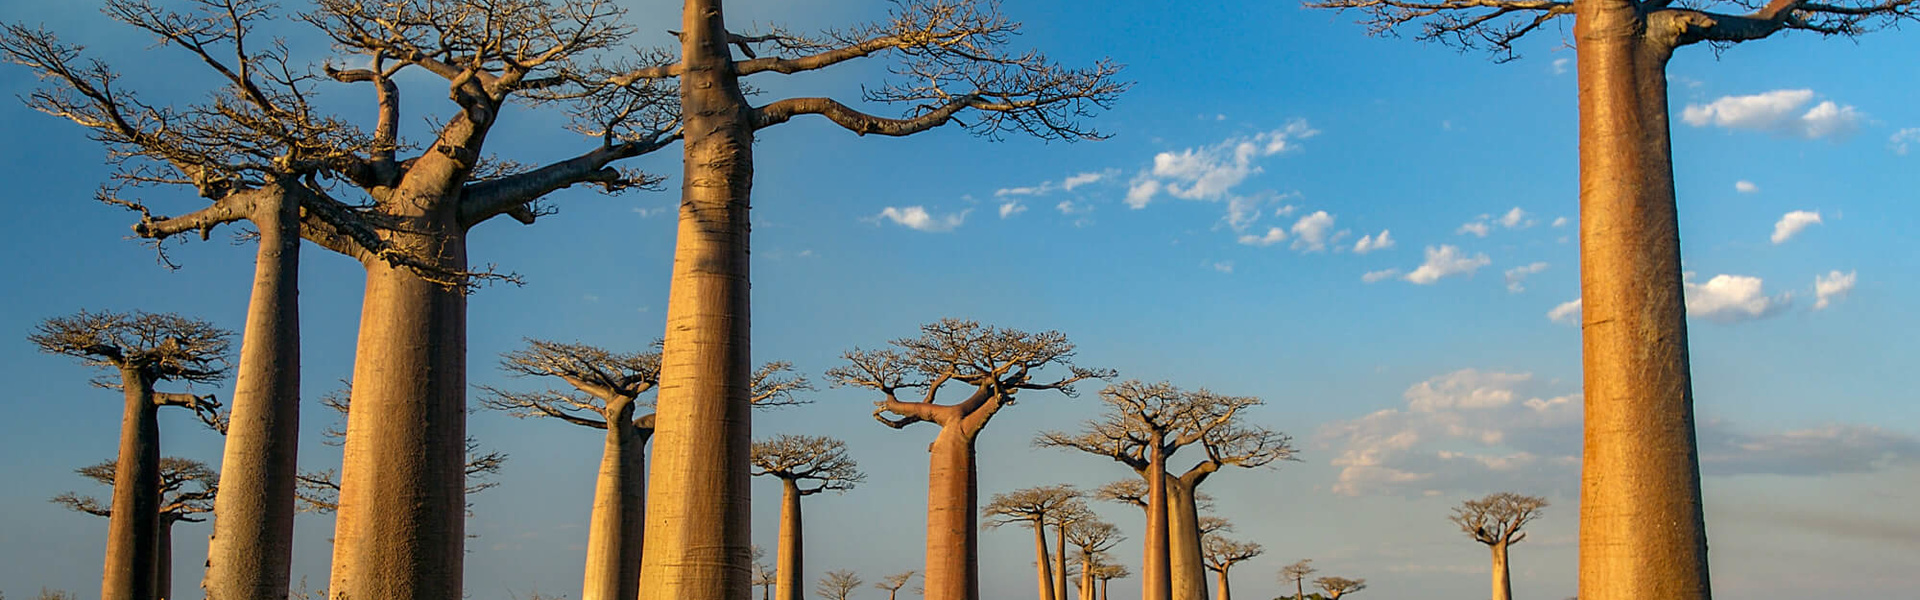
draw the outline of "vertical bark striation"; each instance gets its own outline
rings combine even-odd
[[[152,379],[139,367],[121,366],[120,371],[124,400],[118,459],[116,466],[107,545],[104,563],[101,596],[103,600],[149,600],[154,597],[158,547],[159,507],[159,435]]]

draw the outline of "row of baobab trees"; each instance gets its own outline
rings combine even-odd
[[[859,135],[905,136],[956,123],[988,137],[1012,134],[1070,140],[1101,138],[1081,120],[1110,105],[1128,86],[1109,61],[1074,68],[1008,45],[1018,28],[991,0],[902,0],[885,20],[814,35],[731,30],[722,0],[685,0],[674,46],[637,52],[624,46],[635,29],[610,0],[315,0],[300,12],[259,0],[183,0],[179,11],[149,0],[104,0],[106,15],[165,43],[218,81],[198,102],[142,98],[110,67],[44,29],[11,23],[0,32],[0,56],[42,74],[48,86],[27,96],[29,106],[82,125],[121,168],[98,198],[137,211],[136,235],[158,241],[245,221],[254,225],[258,257],[222,466],[207,587],[214,598],[276,598],[287,588],[295,498],[299,376],[297,283],[301,240],[361,262],[367,275],[343,465],[330,590],[356,598],[458,598],[465,499],[465,296],[476,283],[513,277],[469,266],[467,232],[502,215],[529,225],[552,210],[540,200],[567,186],[651,189],[662,177],[620,170],[616,164],[678,143],[683,151],[682,194],[657,406],[642,584],[649,598],[739,600],[751,594],[748,494],[752,363],[749,348],[748,214],[756,131],[815,114]],[[1850,36],[1917,15],[1914,0],[1722,2],[1735,12],[1664,0],[1325,0],[1308,6],[1363,12],[1372,34],[1419,24],[1421,38],[1512,55],[1516,41],[1572,14],[1579,86],[1582,291],[1586,414],[1581,512],[1581,591],[1589,599],[1709,597],[1685,329],[1665,71],[1673,51],[1697,43],[1729,45],[1791,31]],[[756,105],[747,99],[748,78],[801,74],[872,57],[892,57],[898,78],[865,88],[864,100],[908,106],[898,119],[869,114],[830,97],[788,97]],[[515,100],[565,111],[587,141],[574,156],[536,167],[487,159],[490,131]],[[970,400],[946,406],[890,398],[883,408],[900,424],[935,421],[949,462],[969,443]],[[427,132],[403,129],[401,71],[422,71],[446,86],[424,97],[447,99]],[[937,564],[929,554],[927,589],[937,599],[977,599],[977,575],[964,560]],[[1011,397],[998,372],[960,371],[919,383],[929,392],[948,384],[973,387],[975,398]],[[191,189],[206,204],[177,216],[158,215],[140,195],[153,188]],[[322,38],[359,65],[297,57],[279,37]],[[108,600],[150,598],[152,578],[108,576],[102,590]],[[363,122],[320,98],[321,90],[360,90],[375,115]],[[972,464],[935,462],[936,472],[971,472]],[[1159,568],[1148,564],[1142,579],[1165,582]],[[937,512],[929,518],[953,526],[957,516]],[[1150,600],[1171,594],[1154,583]]]

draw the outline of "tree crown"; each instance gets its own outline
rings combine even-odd
[[[849,457],[845,442],[830,437],[783,434],[769,440],[753,442],[751,449],[751,461],[755,476],[767,475],[798,484],[801,495],[811,495],[826,491],[844,492],[865,481],[865,475],[857,467],[857,462]]]
[[[1489,545],[1508,545],[1521,542],[1527,534],[1521,528],[1543,515],[1543,509],[1549,505],[1544,497],[1522,495],[1510,492],[1499,492],[1482,498],[1463,501],[1461,505],[1455,508],[1449,519],[1477,541]]]

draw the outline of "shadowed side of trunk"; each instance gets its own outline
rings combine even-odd
[[[209,600],[262,600],[286,598],[289,589],[299,429],[300,346],[298,300],[300,229],[298,198],[284,187],[257,195],[250,219],[259,232],[256,268],[237,373],[237,380],[222,461],[218,495],[203,587]]]
[[[158,521],[156,539],[155,586],[155,599],[160,600],[169,600],[173,598],[172,591],[172,572],[173,568],[172,559],[172,528],[176,521],[163,516]]]
[[[1207,600],[1206,574],[1207,570],[1202,554],[1195,489],[1179,477],[1170,475],[1165,477],[1167,493],[1168,511],[1167,515],[1169,564],[1171,576],[1172,596],[1174,600]]]
[[[152,383],[139,369],[122,367],[120,371],[124,400],[118,459],[116,464],[101,596],[105,600],[149,600],[154,597],[159,519],[159,435]]]
[[[638,597],[640,568],[642,559],[646,494],[645,453],[646,436],[639,428],[632,426],[634,407],[630,400],[609,415],[602,461],[594,497],[582,596],[583,600],[634,600]]]
[[[1145,546],[1141,576],[1143,584],[1142,600],[1169,600],[1172,596],[1169,544],[1170,540],[1166,459],[1163,440],[1156,435],[1150,445],[1150,464],[1145,476],[1149,484]]]
[[[1580,171],[1585,433],[1580,512],[1580,596],[1589,600],[1702,600],[1711,597],[1693,417],[1678,229],[1672,171],[1665,70],[1673,46],[1650,40],[1639,8],[1625,0],[1586,0],[1576,5],[1580,115]]]
[[[931,448],[928,512],[927,558],[925,581],[926,598],[937,600],[977,600],[979,596],[976,513],[978,502],[974,441],[956,425],[943,427]]]
[[[1053,597],[1058,600],[1064,600],[1067,596],[1067,582],[1068,578],[1066,542],[1066,523],[1060,523],[1055,530],[1054,580]]]

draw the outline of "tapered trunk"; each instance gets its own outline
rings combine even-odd
[[[1296,579],[1296,600],[1304,600],[1304,596],[1303,579]]]
[[[1206,569],[1201,549],[1195,489],[1180,477],[1169,475],[1166,479],[1168,504],[1169,554],[1169,564],[1172,578],[1172,597],[1176,600],[1207,600]]]
[[[752,134],[747,105],[733,73],[720,0],[687,0],[683,7],[681,99],[685,136],[683,188],[658,400],[657,424],[642,587],[644,598],[687,600],[738,600],[751,595],[749,460],[751,436],[749,331],[748,208],[752,183]]]
[[[1665,68],[1673,46],[1650,38],[1636,3],[1625,0],[1582,0],[1576,4],[1580,118],[1580,170],[1585,432],[1580,511],[1580,597],[1586,600],[1703,600],[1711,598],[1693,416],[1678,228],[1672,172]]]
[[[795,480],[782,479],[783,494],[775,573],[779,600],[800,600],[803,596],[803,566],[801,494]]]
[[[124,408],[115,473],[107,544],[103,569],[102,600],[151,600],[155,591],[159,497],[159,436],[152,382],[140,369],[122,367],[120,371],[124,400]]]
[[[1492,564],[1492,600],[1511,600],[1512,594],[1509,571],[1507,546],[1503,544],[1490,544]]]
[[[977,492],[975,455],[972,437],[963,432],[959,423],[944,428],[931,446],[925,586],[927,600],[979,600],[977,551],[978,535],[976,526]]]
[[[206,571],[202,584],[209,600],[286,600],[289,590],[299,429],[300,347],[298,301],[300,230],[298,198],[284,192],[260,194],[250,218],[259,233],[256,267],[220,473]]]
[[[1231,600],[1229,581],[1229,569],[1221,569],[1217,571],[1218,584],[1217,600]]]
[[[1044,521],[1040,520],[1033,521],[1036,547],[1036,566],[1038,585],[1038,596],[1040,600],[1055,600],[1054,589],[1054,579],[1052,575],[1052,566],[1046,541]]]
[[[632,425],[634,405],[629,401],[610,408],[606,416],[608,425],[591,515],[582,598],[586,600],[634,600],[638,597],[640,569],[643,545],[646,492],[644,452],[646,439],[640,430]]]
[[[154,576],[155,596],[156,600],[171,600],[172,576],[172,528],[175,523],[174,520],[163,516],[158,520],[156,538],[156,555]]]
[[[1108,600],[1109,596],[1109,591],[1108,584],[1110,580],[1102,579],[1099,583],[1099,596],[1100,600]]]
[[[1065,600],[1067,587],[1067,559],[1065,530],[1067,525],[1063,523],[1055,527],[1055,541],[1054,568],[1055,566],[1053,597],[1059,600]]]
[[[1093,564],[1089,555],[1083,555],[1081,561],[1081,573],[1077,588],[1077,600],[1095,600],[1095,579],[1092,574],[1092,568]]]
[[[1164,442],[1156,435],[1151,442],[1148,472],[1146,476],[1149,486],[1145,543],[1141,576],[1143,584],[1142,600],[1168,600],[1172,597],[1170,551],[1170,524]]]
[[[342,463],[342,482],[337,513],[330,594],[356,599],[457,600],[462,597],[462,544],[464,540],[466,301],[464,290],[425,280],[416,271],[377,260],[366,261],[367,279]],[[465,233],[455,220],[455,205],[403,189],[393,205],[405,207],[390,243],[413,251],[445,270],[466,270]]]

